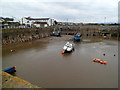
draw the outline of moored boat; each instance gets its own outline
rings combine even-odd
[[[74,50],[74,47],[72,43],[67,42],[64,46],[63,48],[64,52],[64,53],[71,52]]]
[[[81,35],[82,34],[78,33],[73,37],[75,41],[80,41],[81,39]]]
[[[52,36],[61,36],[61,35],[60,31],[53,31],[52,34]]]
[[[3,70],[3,71],[8,73],[11,74],[15,72],[16,72],[16,66],[12,67],[11,67]]]

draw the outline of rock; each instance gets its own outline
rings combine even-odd
[[[10,49],[12,50],[9,51],[14,52],[15,50]]]

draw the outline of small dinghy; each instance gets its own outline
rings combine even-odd
[[[75,41],[80,41],[81,39],[81,33],[78,33],[73,37]]]
[[[53,31],[52,34],[52,36],[61,36],[61,35],[60,31]]]
[[[3,70],[3,71],[8,73],[11,74],[15,72],[16,72],[16,66],[12,67],[11,67]]]
[[[80,41],[81,38],[77,36],[74,36],[74,40],[76,41]]]
[[[64,52],[64,53],[71,52],[74,50],[74,47],[72,43],[67,42],[64,46],[63,48]]]

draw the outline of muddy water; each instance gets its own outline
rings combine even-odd
[[[117,88],[118,86],[118,42],[113,40],[103,40],[99,38],[83,38],[83,42],[74,42],[71,40],[71,36],[64,36],[60,37],[54,37],[46,38],[32,42],[26,43],[26,44],[19,47],[15,46],[17,45],[9,46],[9,48],[5,47],[3,49],[3,69],[7,68],[8,67],[16,65],[17,66],[17,70],[16,75],[17,76],[26,80],[32,83],[41,87],[48,88]],[[63,45],[68,41],[74,43],[75,47],[75,51],[71,53],[66,54],[62,55],[61,53]],[[93,62],[92,61],[93,58],[100,58],[106,61],[107,61],[107,65],[105,65]],[[10,53],[10,49],[15,49],[15,51]],[[105,56],[102,55],[105,53]]]

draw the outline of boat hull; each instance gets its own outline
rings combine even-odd
[[[64,50],[64,53],[69,53],[75,50],[73,49],[69,51],[68,50]]]
[[[73,44],[72,44],[68,42],[67,41],[66,45],[64,45],[63,49],[65,53],[66,53],[74,51],[74,47]]]
[[[61,36],[61,34],[59,33],[53,33],[52,36]]]
[[[3,71],[8,73],[11,74],[15,72],[16,72],[16,67],[12,67],[8,68],[3,70]]]
[[[80,37],[76,36],[74,36],[74,40],[76,41],[80,41],[82,39]]]

